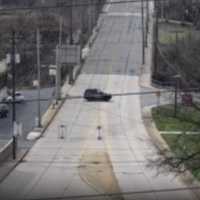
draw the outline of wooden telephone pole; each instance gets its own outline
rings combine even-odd
[[[17,142],[17,137],[15,132],[16,126],[16,116],[15,99],[15,64],[16,66],[15,57],[15,53],[16,55],[15,48],[15,31],[12,31],[12,47],[11,58],[12,74],[12,132],[13,146],[12,151],[13,155],[13,159],[16,159]]]

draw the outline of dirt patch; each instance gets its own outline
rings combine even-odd
[[[107,194],[116,193],[121,193],[120,188],[118,184],[118,182],[113,171],[113,168],[108,155],[106,152],[84,152],[80,160],[80,165],[85,167],[83,168],[79,168],[79,172],[80,176],[85,183],[86,183],[92,188],[99,193],[109,193]],[[124,200],[122,199],[124,199],[122,195],[120,195],[116,197],[110,197],[110,199]]]

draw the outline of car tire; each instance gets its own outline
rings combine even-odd
[[[105,101],[109,101],[109,98],[108,97],[104,97],[103,101],[104,100]]]

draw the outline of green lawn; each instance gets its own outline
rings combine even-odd
[[[177,118],[174,117],[174,105],[166,105],[158,107],[152,109],[152,114],[153,118],[158,130],[163,131],[172,131],[172,134],[162,134],[162,136],[165,140],[174,154],[174,158],[177,163],[182,159],[184,159],[183,162],[187,168],[191,171],[194,176],[200,180],[200,133],[192,134],[184,133],[187,131],[200,131],[200,111],[195,110],[194,108],[179,105],[178,107]],[[180,134],[173,133],[173,131],[184,131]],[[185,159],[189,157],[196,152],[195,156],[190,159]]]
[[[176,43],[176,32],[177,30],[177,35],[178,39],[182,39],[181,40],[190,36],[191,32],[192,31],[191,26],[185,26],[171,23],[167,23],[161,22],[163,23],[159,23],[159,42],[162,44],[172,44]]]
[[[187,134],[162,134],[162,136],[165,140],[174,154],[178,162],[179,158],[189,158],[190,156],[191,155],[197,152],[200,152],[200,135],[196,134],[189,135]],[[183,163],[185,164],[185,165],[198,180],[200,180],[200,153],[189,159],[185,159]]]
[[[177,111],[177,116],[175,119],[174,114],[174,106],[172,105],[163,105],[165,106],[156,107],[152,109],[152,115],[156,125],[159,131],[200,131],[200,111],[196,110],[195,109],[191,107],[181,106],[179,104]]]

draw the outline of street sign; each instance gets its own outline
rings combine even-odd
[[[61,64],[79,64],[80,62],[81,54],[81,50],[80,45],[62,45],[60,48],[58,45],[56,52],[57,61]]]
[[[191,106],[193,102],[193,98],[191,94],[183,94],[182,97],[182,104],[186,106]]]
[[[14,134],[13,132],[14,136],[18,137],[16,136],[22,136],[22,123],[20,123],[14,122]]]
[[[34,80],[33,82],[33,86],[36,87],[40,86],[39,85],[39,81],[38,80]]]
[[[49,69],[49,75],[52,76],[56,76],[56,69]]]
[[[6,64],[10,64],[11,62],[11,54],[6,54]]]
[[[56,70],[57,66],[55,65],[49,65],[49,75],[52,76],[56,76]]]
[[[18,65],[20,62],[20,55],[19,54],[15,54],[15,61]]]
[[[6,54],[6,64],[11,64],[11,54]],[[15,63],[18,64],[20,63],[20,54],[16,53],[15,56]]]

